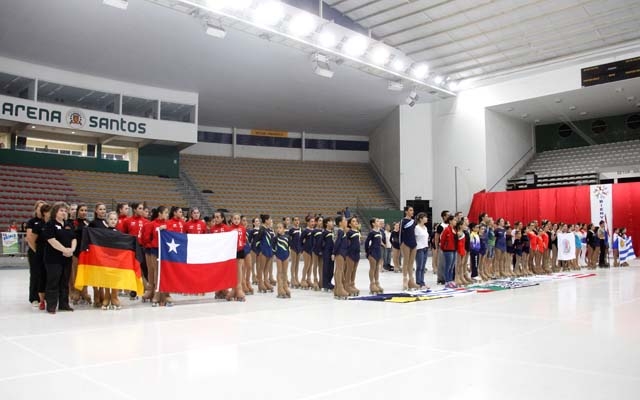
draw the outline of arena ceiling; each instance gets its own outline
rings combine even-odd
[[[274,129],[323,133],[368,135],[397,104],[403,104],[410,88],[400,92],[389,92],[386,80],[343,65],[336,66],[334,78],[326,79],[313,74],[307,54],[272,39],[229,28],[226,38],[216,39],[204,34],[201,23],[192,17],[144,0],[131,0],[127,11],[104,6],[101,0],[42,1],[38,0],[7,0],[0,3],[0,55],[83,73],[166,88],[199,92],[200,96],[199,123],[203,125]],[[637,43],[640,35],[637,23],[640,7],[637,1],[540,0],[536,1],[510,0],[342,0],[326,2],[372,32],[373,36],[429,64],[432,72],[458,79],[485,79],[509,73],[529,65],[580,56],[587,52]],[[436,101],[432,97],[424,96],[422,101]]]

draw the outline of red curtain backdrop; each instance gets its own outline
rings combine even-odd
[[[479,192],[475,194],[468,214],[471,221],[477,221],[480,212],[486,212],[495,219],[502,217],[513,224],[517,221],[525,222],[546,219],[556,222],[576,223],[581,222],[587,223],[599,221],[591,221],[590,198],[589,186],[577,186],[556,188],[537,189],[503,192]],[[634,251],[639,255],[640,247],[640,183],[613,184],[613,228],[626,227],[628,234],[634,237]]]

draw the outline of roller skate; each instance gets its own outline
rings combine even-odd
[[[102,298],[101,308],[102,310],[106,310],[110,309],[111,297],[110,293],[105,293],[105,295],[103,299]],[[117,291],[115,297],[117,298]]]
[[[261,293],[267,293],[267,289],[263,281],[258,281],[258,292]]]
[[[349,296],[359,296],[360,294],[360,292],[358,288],[353,285],[351,285],[348,289]]]
[[[317,280],[314,280],[312,287],[313,290],[315,291],[319,291],[320,289],[319,284]]]
[[[264,282],[264,286],[265,286],[267,292],[272,293],[274,292],[274,289],[269,280],[265,280]]]
[[[101,308],[103,304],[104,296],[104,289],[100,288],[94,288],[93,291],[94,291],[93,304],[94,308]]]
[[[384,294],[384,290],[380,285],[379,281],[376,281],[375,284],[376,290],[377,288],[377,293],[380,294]]]
[[[409,278],[408,286],[409,290],[415,290],[419,289],[419,287],[412,278],[410,280]]]
[[[370,282],[370,293],[371,295],[375,295],[379,294],[377,286],[376,287],[375,282]]]
[[[111,295],[111,302],[110,309],[115,310],[120,310],[121,308],[121,304],[119,298],[118,299],[119,295],[118,292],[116,290],[112,290]]]
[[[277,285],[277,281],[275,279],[271,278],[270,277],[268,281],[271,286],[275,286]]]
[[[245,280],[243,287],[242,286],[243,292],[247,295],[253,295],[254,293],[254,291],[250,284],[246,281]]]
[[[235,299],[237,290],[235,289],[237,288],[233,288],[227,292],[225,298],[226,301],[232,301]]]
[[[214,299],[226,299],[227,291],[228,290],[220,290],[215,292]]]
[[[161,296],[159,292],[155,292],[151,300],[151,306],[154,307],[158,307],[160,304]]]
[[[147,288],[142,296],[142,302],[145,303],[152,300],[154,297],[154,292],[155,292],[151,287],[147,287]]]
[[[307,290],[309,289],[309,285],[306,279],[303,278],[300,284],[300,288],[303,290]]]
[[[72,289],[70,292],[69,298],[71,301],[73,305],[77,305],[80,299],[80,292],[75,289]]]
[[[238,288],[237,289],[235,295],[235,301],[241,302],[245,302],[246,300],[246,298],[244,290],[240,287]]]
[[[277,298],[287,298],[286,296],[286,292],[285,292],[282,284],[278,285],[277,286]]]
[[[286,298],[291,298],[291,293],[289,288],[288,285],[284,287],[285,294]]]

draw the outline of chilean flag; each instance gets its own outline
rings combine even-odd
[[[212,292],[237,286],[237,264],[236,259],[238,235],[237,231],[208,234],[183,234],[160,229],[159,234],[159,260],[158,283],[160,292],[171,293],[203,293]]]

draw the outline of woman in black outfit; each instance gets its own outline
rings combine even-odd
[[[34,210],[34,217],[29,220],[26,225],[26,239],[28,246],[28,258],[30,270],[29,301],[35,307],[39,306],[44,311],[44,290],[46,280],[44,266],[42,260],[42,252],[44,243],[40,237],[44,223],[43,216],[41,212],[41,208],[46,202],[40,200],[35,203]]]
[[[62,202],[58,202],[53,205],[51,213],[52,217],[44,226],[42,231],[42,235],[46,242],[44,253],[44,262],[47,273],[46,296],[46,305],[47,311],[51,314],[55,314],[57,306],[60,311],[73,311],[69,304],[69,281],[71,270],[72,257],[77,243],[73,227],[67,223],[67,215],[68,205]]]

